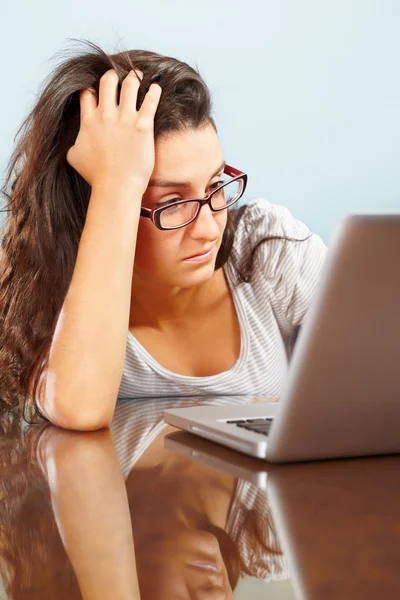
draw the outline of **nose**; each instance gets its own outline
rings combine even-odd
[[[189,225],[191,237],[198,239],[203,239],[211,241],[215,241],[220,235],[220,230],[217,222],[214,216],[219,213],[213,213],[209,205],[206,204],[202,206],[196,219]]]

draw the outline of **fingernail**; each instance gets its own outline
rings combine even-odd
[[[162,77],[160,74],[156,74],[158,75],[153,76],[150,81],[150,86],[153,83],[159,84],[160,86],[160,82]]]
[[[137,77],[142,80],[143,78],[143,73],[139,70],[132,69],[129,73],[129,75],[131,75]]]

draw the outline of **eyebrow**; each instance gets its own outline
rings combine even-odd
[[[163,179],[153,179],[148,182],[148,187],[152,186],[153,187],[179,187],[181,188],[188,187],[192,184],[189,182],[183,182],[171,181]],[[211,179],[217,175],[221,170],[225,168],[226,163],[225,160],[210,178]]]

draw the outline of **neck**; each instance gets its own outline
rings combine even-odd
[[[135,477],[134,485],[130,484],[129,503],[132,512],[137,515],[137,501],[140,506],[146,505],[146,510],[141,512],[140,519],[135,518],[135,539],[147,538],[150,531],[173,531],[179,528],[186,528],[193,529],[200,528],[205,521],[222,528],[226,525],[228,511],[235,485],[235,480],[232,476],[216,471],[212,471],[207,467],[194,463],[189,464],[187,460],[180,457],[171,461],[171,465],[161,464],[158,469],[151,469],[131,470]],[[143,502],[147,487],[146,482],[149,478],[153,483],[148,490],[149,494]],[[160,511],[159,498],[163,497],[163,509]]]
[[[181,324],[201,314],[208,312],[216,305],[223,294],[225,281],[223,270],[219,268],[209,280],[200,285],[189,288],[172,287],[149,279],[137,274],[133,273],[130,314],[130,326],[146,324],[160,329],[171,324]]]

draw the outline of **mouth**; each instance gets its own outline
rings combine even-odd
[[[220,569],[218,565],[216,563],[207,561],[193,561],[195,562],[187,563],[191,566],[202,570],[211,572],[216,573],[220,573]]]
[[[213,246],[206,251],[202,253],[190,256],[184,259],[186,261],[201,262],[209,259],[213,257],[215,252],[216,247],[215,243]]]

